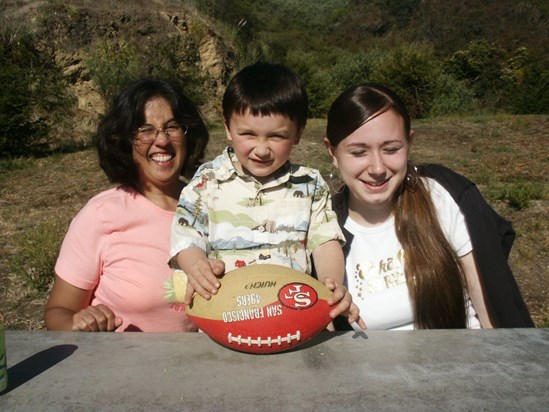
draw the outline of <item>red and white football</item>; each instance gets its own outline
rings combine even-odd
[[[241,352],[264,354],[280,352],[295,348],[324,330],[331,320],[329,313],[331,309],[327,302],[333,293],[316,279],[302,272],[279,265],[265,264],[256,264],[236,269],[225,274],[220,280],[221,286],[209,301],[198,295],[194,297],[191,305],[187,308],[187,312],[192,321],[208,336],[222,345]]]

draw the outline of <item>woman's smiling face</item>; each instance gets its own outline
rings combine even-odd
[[[144,189],[152,187],[161,189],[179,185],[179,174],[184,164],[186,156],[185,143],[185,135],[181,136],[181,138],[174,141],[170,140],[164,132],[160,132],[154,141],[143,145],[137,138],[134,145],[133,155],[134,160],[138,167],[140,183]],[[165,128],[167,124],[174,121],[172,109],[168,101],[160,97],[154,97],[145,104],[144,110],[145,124],[150,125],[157,129],[161,128]]]
[[[329,147],[335,163],[339,169],[342,179],[350,190],[349,206],[351,211],[360,209],[366,216],[370,212],[377,216],[383,215],[388,216],[392,213],[392,203],[393,195],[403,181],[406,175],[409,150],[411,136],[406,135],[403,119],[391,109],[374,117],[365,123],[345,138],[335,147]]]

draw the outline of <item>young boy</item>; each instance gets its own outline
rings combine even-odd
[[[223,111],[226,134],[232,145],[212,161],[203,165],[182,192],[172,227],[171,250],[171,263],[174,268],[183,270],[188,278],[185,302],[189,304],[195,291],[208,300],[221,285],[216,277],[235,268],[251,264],[270,263],[282,265],[311,274],[311,253],[314,262],[318,279],[335,292],[331,304],[339,303],[332,312],[333,317],[348,310],[350,323],[359,320],[357,310],[343,285],[344,259],[340,242],[344,239],[331,206],[329,188],[317,170],[289,163],[289,159],[293,146],[298,144],[307,120],[308,100],[305,89],[298,77],[286,67],[274,64],[258,63],[242,69],[230,82],[223,97]]]

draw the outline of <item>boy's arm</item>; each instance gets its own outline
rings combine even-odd
[[[206,299],[211,299],[211,294],[215,294],[219,285],[217,276],[223,275],[225,267],[223,262],[209,259],[205,251],[208,246],[208,204],[204,197],[208,195],[204,187],[204,176],[198,174],[183,190],[180,196],[171,228],[170,251],[170,266],[175,269],[180,268],[187,276],[187,287],[184,300],[184,304],[190,304],[195,291]]]
[[[339,240],[331,240],[316,247],[312,252],[312,254],[318,279],[319,279],[323,284],[327,278],[331,278],[336,284],[341,285],[344,283],[344,256]]]
[[[362,329],[366,329],[366,325],[359,315],[359,308],[352,302],[352,298],[344,285],[344,268],[345,268],[343,252],[339,240],[331,240],[316,247],[312,252],[312,254],[318,279],[330,289],[334,292],[332,296],[328,301],[328,305],[338,305],[331,311],[330,316],[334,318],[341,314],[348,314],[348,320],[351,325],[355,321]]]

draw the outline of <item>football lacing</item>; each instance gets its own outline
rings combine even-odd
[[[276,338],[269,337],[265,339],[258,337],[255,339],[251,337],[244,338],[240,335],[234,337],[231,332],[228,335],[228,343],[236,343],[239,345],[246,344],[249,346],[256,345],[260,347],[264,344],[270,347],[274,344],[278,344],[280,346],[284,343],[290,343],[293,341],[300,341],[301,337],[300,331],[299,330],[293,335],[289,333],[285,336],[280,336],[280,335]]]

